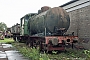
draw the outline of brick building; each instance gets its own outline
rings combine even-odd
[[[90,49],[90,0],[73,0],[69,2],[60,6],[61,7],[62,7],[69,13],[70,19],[70,26],[67,32],[68,33],[72,33],[73,31],[75,35],[79,37],[80,41],[83,41],[83,43],[85,47]]]

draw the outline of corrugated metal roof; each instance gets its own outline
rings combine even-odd
[[[77,1],[80,1],[78,0],[71,0],[71,1],[64,4],[59,7],[63,7],[67,5],[68,5]]]

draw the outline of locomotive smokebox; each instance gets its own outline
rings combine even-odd
[[[52,32],[57,32],[62,33],[60,32],[64,33],[68,30],[70,23],[70,19],[68,14],[65,10],[60,7],[56,7],[51,9],[47,12],[46,16],[47,18],[45,20],[46,25],[48,29]]]
[[[49,32],[51,35],[56,34],[54,35],[59,35],[63,34],[68,30],[70,23],[70,19],[68,14],[63,8],[59,7],[54,7],[56,8],[49,8],[48,10],[45,8],[46,11],[43,12],[37,15],[32,18],[30,18],[30,23],[29,21],[30,25],[31,26],[29,26],[31,30],[30,31],[32,35],[42,33],[46,34],[44,33],[48,34]],[[45,31],[46,28],[46,33]]]

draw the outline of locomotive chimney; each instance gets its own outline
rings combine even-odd
[[[47,10],[51,8],[52,7],[44,6],[42,7],[41,8],[41,12],[47,11]]]

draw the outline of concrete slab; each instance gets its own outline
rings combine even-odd
[[[29,60],[29,59],[17,56],[10,56],[9,55],[8,60]]]
[[[18,52],[19,51],[14,50],[10,50],[12,51],[5,51],[8,57],[9,56],[13,56],[11,55],[17,56],[21,56],[23,55]]]
[[[13,46],[10,44],[2,44],[2,45],[4,49],[4,51],[13,50],[14,50]]]
[[[26,58],[22,55],[22,54],[15,50],[11,44],[4,44],[4,43],[0,45],[0,60],[31,60]]]
[[[0,58],[7,58],[6,52],[5,54],[0,54]]]
[[[5,54],[5,52],[1,51],[0,50],[0,54]]]
[[[23,55],[19,53],[20,52],[13,50],[15,51],[11,50],[13,51],[5,51],[7,55],[8,59],[8,60],[29,60],[24,57],[23,56]],[[12,58],[13,58],[14,59],[12,59]]]
[[[9,48],[14,47],[10,44],[2,44],[3,48]]]

